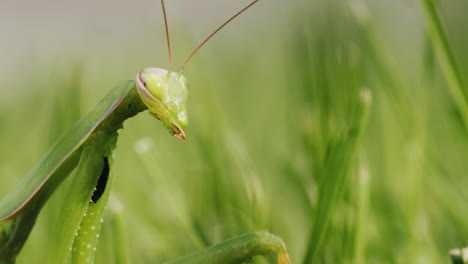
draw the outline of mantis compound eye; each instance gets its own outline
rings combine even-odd
[[[136,81],[138,94],[139,94],[142,100],[149,110],[151,115],[162,121],[164,125],[173,136],[179,139],[186,140],[184,129],[188,126],[188,119],[186,107],[186,103],[188,94],[186,78],[179,73],[171,72],[158,68],[146,68],[137,74]]]

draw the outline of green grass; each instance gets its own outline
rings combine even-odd
[[[356,15],[356,1],[317,1],[285,15],[289,23],[274,23],[275,29],[251,25],[242,30],[245,38],[224,33],[197,55],[184,73],[190,82],[188,139],[185,143],[172,138],[158,121],[145,113],[125,122],[125,129],[121,131],[114,161],[114,183],[96,255],[96,263],[161,263],[249,231],[267,230],[282,237],[289,249],[292,263],[450,263],[449,249],[468,247],[468,191],[468,133],[466,129],[466,88],[461,81],[468,70],[465,33],[468,28],[465,17],[458,11],[467,6],[463,3],[439,1],[438,6],[424,6],[428,1],[400,5],[367,1],[369,11]],[[56,139],[119,81],[133,77],[150,60],[140,61],[150,50],[135,50],[135,54],[119,54],[124,65],[105,65],[106,58],[80,56],[6,78],[4,85],[16,92],[2,94],[0,109],[0,176],[0,196],[6,195],[28,172]],[[68,179],[45,207],[31,236],[17,263],[45,262],[53,244],[52,239],[69,180]],[[361,124],[362,115],[356,112],[362,104],[360,94],[364,90],[372,95],[367,124]],[[185,55],[195,44],[179,37],[177,50]],[[254,263],[265,263],[265,259],[257,258]],[[166,64],[160,58],[156,66]]]

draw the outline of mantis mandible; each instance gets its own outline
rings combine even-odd
[[[255,0],[237,13],[218,28],[201,43],[188,57],[178,72],[172,72],[172,56],[164,0],[161,0],[164,18],[169,59],[168,70],[157,68],[146,68],[138,73],[135,81],[125,81],[115,87],[84,117],[68,130],[50,149],[17,188],[0,202],[0,263],[14,263],[16,258],[28,237],[43,206],[64,179],[75,170],[71,191],[66,195],[60,223],[57,227],[55,244],[66,245],[66,250],[57,250],[49,256],[49,263],[84,263],[92,262],[96,243],[101,223],[101,219],[109,193],[111,181],[112,153],[117,144],[118,132],[125,120],[147,109],[155,117],[160,120],[172,135],[178,139],[186,140],[185,129],[188,123],[186,103],[188,93],[186,80],[181,72],[193,56],[203,45],[228,23],[260,0]],[[257,255],[265,255],[277,264],[286,264],[290,263],[286,248],[281,239],[265,231],[259,231],[245,234],[168,263],[169,264],[197,263],[214,264],[233,264],[247,262]],[[81,232],[84,228],[91,232]]]

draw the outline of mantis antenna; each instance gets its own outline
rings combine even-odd
[[[186,140],[184,129],[188,126],[188,118],[186,108],[186,103],[188,94],[187,85],[187,81],[181,73],[187,64],[203,45],[225,26],[246,10],[260,0],[255,0],[238,12],[219,27],[204,40],[189,56],[180,69],[178,73],[171,71],[172,63],[172,59],[167,19],[164,0],[161,0],[166,32],[166,36],[169,56],[169,70],[157,68],[145,68],[137,74],[136,81],[137,90],[143,102],[148,108],[151,115],[162,121],[164,125],[173,136],[179,139]]]
[[[167,44],[168,52],[168,57],[169,61],[168,70],[171,71],[172,67],[172,57],[170,41],[168,25],[167,21],[167,17],[165,7],[164,0],[161,0],[162,9],[163,13],[165,27]]]
[[[217,33],[230,22],[235,19],[235,18],[241,14],[260,0],[255,0],[252,2],[237,13],[225,22],[212,33],[197,47],[194,50],[188,57],[180,69],[180,72],[182,72],[187,64],[191,59],[199,50],[202,46],[203,46]]]

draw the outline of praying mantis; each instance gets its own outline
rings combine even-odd
[[[53,251],[49,256],[48,263],[92,263],[102,221],[103,213],[109,196],[112,166],[112,154],[117,145],[118,132],[125,120],[145,110],[149,110],[150,114],[160,120],[174,138],[186,140],[185,129],[188,123],[186,104],[188,93],[186,80],[181,72],[193,56],[207,41],[232,20],[259,1],[255,0],[229,19],[204,40],[190,55],[184,63],[179,72],[173,72],[171,50],[164,0],[161,0],[165,26],[169,60],[169,69],[149,68],[144,69],[137,74],[136,81],[124,81],[111,90],[88,114],[76,123],[56,142],[22,182],[0,202],[0,263],[14,263],[30,233],[43,206],[67,176],[75,171],[70,190],[67,194],[61,214],[61,220],[56,229],[53,246],[66,249]],[[280,238],[266,231],[248,233],[167,263],[168,264],[202,263],[209,264],[233,264],[249,262],[254,256],[263,255],[276,264],[290,264],[286,246]]]

